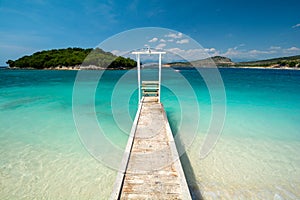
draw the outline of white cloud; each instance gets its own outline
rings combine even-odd
[[[229,58],[232,57],[238,56],[244,54],[238,50],[234,48],[229,48],[225,53],[221,54],[222,56],[229,57]]]
[[[184,59],[188,61],[192,61],[200,59],[203,59],[211,56],[204,50],[206,49],[189,49],[185,50],[178,48],[171,48],[166,50],[177,55],[183,59]]]
[[[174,38],[174,39],[178,39],[182,38],[183,34],[181,33],[176,33],[178,34],[174,33],[170,33],[167,35],[165,35],[165,37]]]
[[[161,49],[165,47],[167,45],[165,43],[161,43],[159,44],[154,48],[158,49]]]
[[[155,37],[153,38],[147,42],[151,42],[151,43],[159,41],[157,40],[159,39]]]
[[[185,51],[181,49],[176,47],[177,48],[172,48],[168,49],[168,51],[175,54],[179,54],[179,55]]]
[[[288,51],[300,51],[300,48],[294,47],[292,47],[284,50]]]
[[[238,49],[241,47],[245,46],[245,44],[239,44],[239,45],[234,47],[233,49],[237,50]]]
[[[300,27],[300,23],[297,24],[291,27],[294,28]]]
[[[176,41],[177,44],[185,44],[189,43],[189,40],[187,39],[184,39]]]
[[[269,54],[272,52],[268,51],[264,51],[253,49],[255,50],[251,50],[247,53],[252,54]]]
[[[299,54],[300,52],[300,48],[296,47],[289,47],[291,48],[284,49],[282,50],[283,54],[290,55],[291,54],[296,55],[294,54]]]
[[[175,41],[173,40],[175,39],[169,39],[166,41],[171,42]]]
[[[118,50],[112,50],[111,53],[115,55],[119,55],[120,51]]]
[[[268,49],[273,50],[280,50],[282,48],[278,46],[272,46]]]
[[[216,49],[214,48],[205,48],[204,51],[207,52],[216,52]]]
[[[236,48],[230,48],[224,53],[219,54],[222,56],[224,56],[233,59],[258,59],[263,58],[267,55],[271,55],[277,53],[276,51],[272,50],[259,50],[255,49],[249,50],[239,50]]]
[[[126,55],[127,56],[131,54],[127,51],[116,50],[112,50],[111,53],[117,56],[125,56]]]
[[[255,49],[249,50],[240,50],[234,47],[232,48],[227,49],[227,51],[223,53],[220,53],[219,55],[231,58],[232,59],[248,60],[265,59],[277,57],[290,56],[295,55],[300,53],[300,48],[296,47],[292,47],[284,49],[284,48],[277,46],[271,46],[269,49],[265,50],[259,50]]]
[[[160,39],[160,42],[166,42],[166,40],[162,39]]]

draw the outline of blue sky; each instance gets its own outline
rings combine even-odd
[[[300,0],[246,1],[236,1],[232,0],[226,1],[213,0],[205,1],[198,0],[192,1],[149,0],[145,1],[139,0],[128,1],[124,0],[98,1],[94,0],[85,1],[79,0],[65,1],[57,0],[0,0],[0,65],[4,65],[8,59],[16,59],[24,55],[32,54],[33,52],[45,49],[73,47],[94,47],[109,37],[126,30],[143,27],[161,27],[175,30],[191,37],[207,49],[210,55],[223,55],[237,61],[242,60],[252,60],[300,54]]]

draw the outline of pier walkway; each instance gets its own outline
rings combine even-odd
[[[149,96],[144,96],[141,102],[133,124],[131,132],[119,172],[116,179],[111,199],[182,199],[186,200],[191,199],[188,187],[173,137],[164,108],[157,97]]]

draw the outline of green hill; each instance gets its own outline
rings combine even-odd
[[[106,52],[99,48],[94,49],[88,48],[89,49],[75,48],[69,48],[65,49],[56,49],[44,51],[37,52],[29,56],[24,56],[14,61],[10,60],[6,61],[10,68],[18,68],[25,69],[29,68],[38,69],[47,69],[74,68],[86,69],[100,69],[104,68],[115,69],[128,69],[132,68],[136,66],[136,62],[130,58],[118,57],[109,52]]]
[[[234,64],[237,66],[250,66],[248,67],[254,66],[271,67],[300,67],[300,55],[296,55],[296,56],[283,57],[270,59],[254,61],[246,62],[240,62]]]
[[[226,57],[220,56],[215,56],[213,57],[200,60],[190,62],[194,65],[192,66],[200,66],[211,65],[212,61],[214,62],[216,66],[230,66],[234,65],[234,64],[231,59]]]
[[[215,56],[213,57],[207,58],[199,60],[197,60],[189,62],[176,62],[168,63],[168,65],[174,66],[178,66],[182,67],[187,66],[193,66],[198,67],[205,66],[209,66],[213,64],[215,64],[217,66],[232,66],[236,64],[230,60],[232,59],[230,59],[226,57],[219,56]]]

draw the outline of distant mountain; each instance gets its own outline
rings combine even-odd
[[[166,65],[173,66],[177,67],[176,66],[180,67],[191,66],[199,67],[204,66],[210,66],[214,64],[219,67],[263,67],[278,68],[289,67],[293,68],[294,67],[299,67],[300,69],[300,55],[296,55],[298,56],[293,56],[276,58],[263,60],[244,62],[234,62],[229,58],[221,56],[216,56],[204,59],[194,61],[190,62],[177,62],[169,63]]]
[[[214,62],[216,66],[231,66],[235,64],[231,59],[226,57],[220,56],[216,56],[212,57],[200,60],[190,62],[194,65],[192,66],[198,66],[211,65],[212,61]]]
[[[197,60],[189,62],[178,62],[168,63],[168,65],[175,66],[182,66],[180,67],[189,66],[193,66],[197,67],[204,66],[210,66],[215,64],[217,66],[232,66],[236,64],[229,58],[221,56],[215,56],[213,57],[207,58],[199,60]]]

